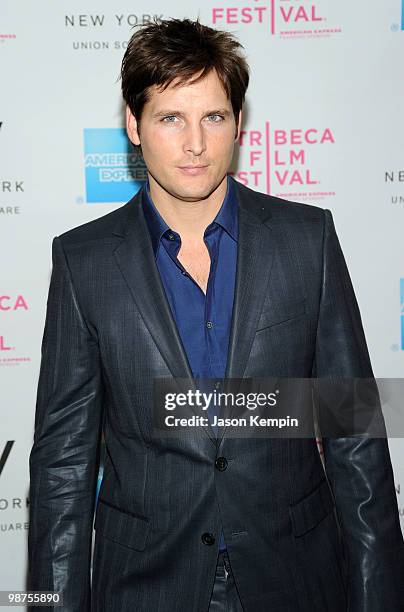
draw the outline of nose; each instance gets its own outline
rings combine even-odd
[[[184,146],[184,150],[187,154],[191,153],[196,156],[200,156],[206,149],[206,141],[203,126],[199,122],[188,124],[185,133]]]

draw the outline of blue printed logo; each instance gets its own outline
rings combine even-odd
[[[125,202],[131,199],[142,186],[147,177],[147,173],[143,158],[138,151],[134,149],[127,137],[126,131],[122,128],[85,128],[84,133],[84,145],[86,192],[86,201],[90,203],[111,202]]]
[[[401,279],[400,280],[400,299],[401,325],[401,349],[404,350],[404,278],[403,278]]]

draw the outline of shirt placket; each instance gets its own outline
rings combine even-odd
[[[220,230],[219,226],[215,224],[213,228],[207,230],[205,242],[209,251],[211,262],[210,274],[209,275],[205,303],[205,316],[206,326],[205,330],[206,344],[208,350],[209,368],[209,373],[211,378],[217,377],[220,373],[222,366],[220,355],[220,349],[218,341],[215,316],[214,301],[215,284],[218,259],[218,244],[220,237]]]

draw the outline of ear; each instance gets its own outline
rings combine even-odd
[[[242,110],[240,110],[237,123],[236,126],[236,130],[235,141],[237,142],[239,139],[241,130],[242,118]]]
[[[134,145],[140,145],[140,140],[137,121],[135,117],[132,113],[128,105],[126,107],[126,128],[128,136],[131,141]]]

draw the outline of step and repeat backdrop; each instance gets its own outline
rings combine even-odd
[[[251,69],[242,134],[231,171],[237,180],[255,190],[331,209],[358,300],[375,375],[380,378],[402,378],[404,374],[404,87],[403,69],[404,43],[404,0],[220,0],[178,0],[96,1],[84,0],[2,0],[0,7],[0,219],[1,253],[0,302],[0,551],[0,590],[25,588],[29,493],[28,455],[32,445],[37,381],[51,265],[51,244],[53,236],[105,214],[124,204],[141,187],[146,175],[144,164],[126,138],[119,77],[121,60],[134,26],[155,18],[200,18],[202,23],[235,33],[243,44]],[[398,505],[404,530],[404,448],[400,437],[389,439]]]

